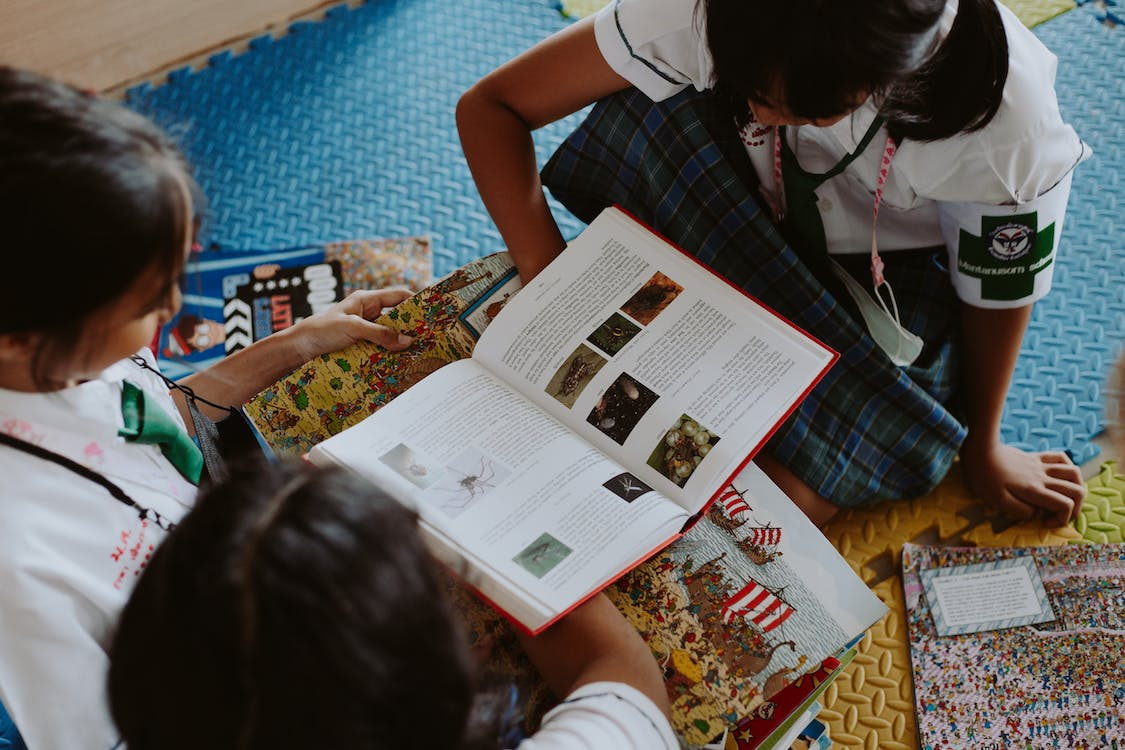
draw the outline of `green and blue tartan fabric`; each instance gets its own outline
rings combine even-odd
[[[966,432],[951,410],[958,382],[959,306],[945,267],[945,249],[886,253],[886,275],[895,290],[903,324],[927,342],[916,364],[902,369],[892,364],[853,315],[850,299],[843,305],[822,280],[824,264],[814,257],[805,262],[785,240],[757,203],[757,180],[732,119],[714,95],[689,90],[657,104],[633,88],[599,101],[579,128],[565,140],[543,170],[543,184],[575,215],[588,222],[607,205],[617,204],[649,224],[707,266],[839,352],[842,357],[766,445],[766,450],[837,506],[851,507],[881,500],[920,496],[932,490],[948,471]],[[866,253],[844,262],[863,284],[869,283]]]

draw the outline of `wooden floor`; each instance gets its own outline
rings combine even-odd
[[[318,15],[342,0],[1,0],[0,5],[0,62],[55,76],[81,87],[104,91],[118,90],[182,65],[202,63],[215,50],[239,47],[262,33],[280,34],[292,20]]]

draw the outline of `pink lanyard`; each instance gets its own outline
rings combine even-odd
[[[874,199],[871,253],[871,271],[873,284],[876,290],[885,283],[884,272],[884,264],[878,252],[876,234],[876,225],[883,194],[889,174],[892,161],[897,151],[897,146],[892,137],[888,135],[880,164]],[[784,182],[783,184],[781,142],[782,134],[778,128],[774,126],[773,131],[774,138],[773,161],[776,192],[763,191],[777,222],[784,220]]]

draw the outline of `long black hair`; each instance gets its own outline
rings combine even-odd
[[[783,103],[793,114],[812,120],[829,118],[849,112],[865,97],[873,94],[895,138],[932,141],[983,128],[999,109],[1008,70],[1008,43],[996,0],[960,0],[953,26],[942,41],[935,37],[946,0],[786,0],[782,2],[739,0],[700,0],[696,10],[706,14],[705,36],[714,62],[715,90],[727,100],[741,123],[750,118],[748,102]]]
[[[195,507],[155,553],[124,610],[112,647],[109,686],[112,714],[130,750],[185,750],[206,747],[245,750],[294,750],[319,747],[347,750],[465,748],[468,717],[476,689],[465,640],[446,600],[433,563],[422,546],[414,515],[363,478],[341,470],[315,470],[296,462],[263,467],[241,466],[228,481],[202,493]]]
[[[199,191],[177,146],[155,124],[122,105],[30,72],[0,66],[0,250],[5,270],[0,276],[0,334],[38,334],[39,344],[32,356],[32,376],[45,384],[47,368],[73,351],[87,321],[131,288],[143,274],[154,271],[170,290],[182,267],[184,243],[195,223],[184,189],[199,206]]]

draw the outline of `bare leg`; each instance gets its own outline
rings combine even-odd
[[[830,521],[840,511],[839,507],[832,504],[824,498],[786,467],[767,454],[761,453],[755,457],[754,461],[787,496],[797,505],[816,526],[821,527]]]

